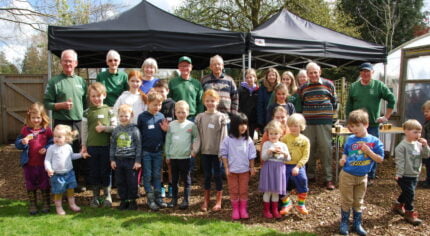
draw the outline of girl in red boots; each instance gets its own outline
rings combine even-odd
[[[286,171],[284,163],[286,161],[290,161],[291,159],[288,149],[288,147],[283,143],[279,141],[283,133],[283,129],[281,123],[273,119],[266,127],[265,130],[268,134],[269,140],[264,143],[262,148],[261,155],[262,159],[264,162],[260,174],[259,190],[263,193],[264,210],[263,214],[265,218],[281,218],[278,208],[279,195],[286,195]]]

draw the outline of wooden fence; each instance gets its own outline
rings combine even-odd
[[[334,85],[335,84],[338,101],[338,107],[337,114],[337,118],[341,120],[345,120],[346,118],[345,109],[348,96],[348,90],[350,83],[349,84],[343,76],[341,79],[334,81]]]
[[[0,124],[0,143],[3,144],[12,142],[17,136],[22,128],[26,113],[27,110],[30,105],[35,102],[43,102],[44,89],[48,80],[46,75],[5,75],[0,75],[0,95],[1,93],[0,102],[1,107]]]

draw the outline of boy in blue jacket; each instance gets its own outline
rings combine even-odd
[[[160,111],[162,106],[163,98],[161,94],[154,92],[148,93],[148,110],[139,115],[137,125],[141,134],[143,156],[143,183],[147,198],[149,208],[155,211],[161,208],[167,207],[167,204],[162,200],[161,193],[161,182],[162,152],[166,132],[168,128],[168,122]]]

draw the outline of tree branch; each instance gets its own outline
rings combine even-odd
[[[35,26],[36,25],[47,25],[44,23],[31,23],[15,20],[7,18],[1,17],[0,16],[0,20],[8,21],[9,22],[19,24],[27,25],[36,30],[40,32],[45,32],[45,30],[43,30]]]

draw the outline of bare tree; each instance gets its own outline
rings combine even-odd
[[[349,24],[358,27],[363,39],[375,42],[376,43],[385,45],[389,51],[392,49],[413,38],[416,30],[426,28],[425,21],[425,13],[422,12],[423,4],[423,0],[359,0],[337,0],[336,4],[338,8],[352,16],[352,20]]]
[[[19,28],[22,26],[27,26],[34,30],[39,31],[45,31],[47,24],[50,19],[55,19],[54,15],[48,13],[42,9],[37,6],[31,5],[28,1],[24,0],[10,0],[8,1],[3,1],[0,5],[0,21],[11,23]],[[45,10],[48,6],[50,5],[45,5]]]
[[[393,40],[396,30],[396,29],[399,24],[401,19],[399,16],[399,9],[397,6],[397,1],[389,0],[381,0],[380,4],[376,4],[372,1],[368,2],[375,12],[375,16],[378,20],[378,22],[383,22],[386,24],[378,25],[366,18],[362,11],[359,9],[357,9],[358,16],[365,22],[365,27],[367,27],[369,34],[372,38],[374,42],[377,42],[379,38],[383,35],[385,40],[384,44],[390,49],[394,48],[393,47]]]

